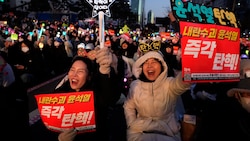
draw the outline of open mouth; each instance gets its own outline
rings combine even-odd
[[[71,82],[72,85],[77,85],[78,84],[78,80],[74,79],[72,79]]]

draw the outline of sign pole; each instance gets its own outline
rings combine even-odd
[[[93,17],[94,17],[98,15],[99,21],[99,36],[100,48],[103,48],[105,43],[104,37],[105,35],[104,36],[105,28],[104,19],[104,15],[108,16],[109,17],[111,16],[110,12],[109,7],[115,0],[100,0],[96,1],[90,0],[85,0],[93,7],[92,16]]]
[[[101,10],[98,15],[99,19],[99,36],[100,48],[103,48],[104,46],[105,40],[104,42],[105,35],[104,34],[105,30],[104,21],[104,14]]]

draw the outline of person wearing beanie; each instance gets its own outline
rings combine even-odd
[[[137,141],[141,140],[146,141],[181,141],[180,129],[181,127],[176,116],[175,109],[176,111],[177,100],[181,94],[190,89],[192,83],[187,83],[182,81],[182,76],[180,72],[176,77],[168,77],[167,74],[168,68],[166,63],[162,55],[159,51],[149,51],[135,61],[133,65],[132,72],[136,79],[131,83],[127,98],[124,104],[124,108],[127,125],[127,139],[130,141]]]

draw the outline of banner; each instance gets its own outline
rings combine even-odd
[[[180,20],[181,21],[188,21],[197,23],[201,23],[212,24],[228,26],[238,28],[240,25],[235,16],[234,12],[224,8],[213,7],[195,3],[185,0],[171,0],[171,5],[172,11],[176,19]]]
[[[240,76],[239,71],[240,55],[240,30],[237,28],[211,24],[205,24],[189,22],[181,21],[180,22],[181,41],[182,55],[182,73],[184,81],[203,82],[212,82],[219,81],[217,82],[226,81],[238,81]]]
[[[82,92],[62,93],[47,94],[43,94],[35,95],[36,100],[41,118],[43,122],[48,129],[56,132],[60,132],[64,130],[65,129],[71,128],[75,128],[78,132],[79,133],[90,132],[95,131],[96,126],[95,119],[94,102],[94,98],[93,91],[86,91]]]

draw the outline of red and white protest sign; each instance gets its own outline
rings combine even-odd
[[[240,32],[239,28],[210,24],[194,23],[190,22],[180,21],[181,42],[182,54],[182,73],[184,81],[203,82],[217,82],[234,81],[238,81],[240,76],[239,72],[240,54]]]
[[[78,133],[89,132],[95,131],[96,127],[95,119],[94,102],[94,98],[93,91],[86,91],[82,92],[63,93],[47,94],[43,94],[35,95],[40,115],[43,122],[49,130],[60,132],[64,130],[65,129],[71,128],[75,128],[78,132]]]

